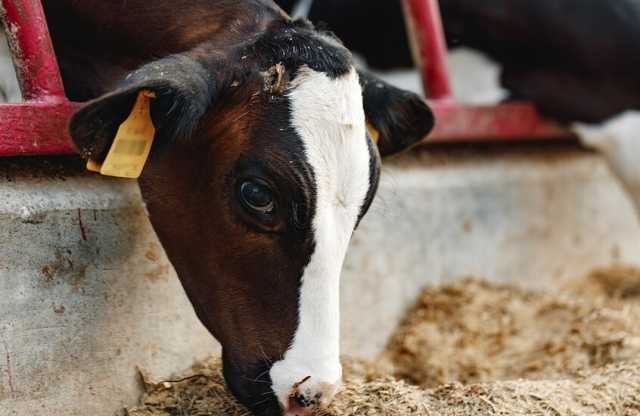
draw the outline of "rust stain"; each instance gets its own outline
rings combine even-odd
[[[148,271],[143,275],[150,281],[155,282],[168,279],[169,269],[170,266],[167,264],[163,265],[159,265]]]
[[[44,276],[45,278],[48,282],[52,282],[55,278],[56,272],[56,268],[52,265],[45,265],[41,270],[41,272]]]
[[[15,393],[15,390],[13,382],[13,377],[11,367],[11,357],[9,349],[7,344],[5,340],[3,338],[3,343],[5,351],[5,356],[6,366],[5,373],[7,377],[7,381],[8,383],[9,389],[12,394]]]
[[[59,314],[57,315],[62,315],[65,313],[66,309],[64,305],[61,305],[58,307],[57,308],[55,304],[52,304],[53,309],[54,313]]]
[[[72,261],[65,256],[58,248],[55,252],[55,261],[45,265],[42,267],[41,272],[47,282],[53,282],[58,274],[62,273],[67,272],[73,269],[73,265]]]
[[[56,248],[55,255],[55,260],[45,265],[41,269],[41,273],[43,276],[46,283],[46,287],[50,287],[57,284],[61,283],[61,279],[57,278],[62,276],[62,280],[72,286],[75,291],[80,291],[83,281],[85,278],[88,265],[74,265],[73,261],[69,258],[70,254],[66,255],[62,250]]]
[[[78,220],[78,224],[80,229],[81,235],[81,237],[83,241],[87,241],[86,232],[84,225],[82,221],[81,211],[79,208],[77,211]]]

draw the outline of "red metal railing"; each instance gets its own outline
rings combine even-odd
[[[13,56],[24,102],[17,104],[0,104],[0,156],[39,154],[57,154],[74,152],[67,130],[67,124],[70,117],[80,104],[71,102],[66,97],[42,6],[40,0],[0,0],[2,5],[2,17]],[[446,47],[440,14],[437,0],[403,0],[416,61],[420,66],[429,101],[436,115],[436,128],[424,142],[476,141],[502,139],[543,139],[568,137],[569,133],[557,125],[542,118],[531,103],[507,103],[494,106],[470,106],[456,103],[452,96],[447,68]]]
[[[2,18],[11,50],[24,102],[16,104],[0,104],[0,156],[35,154],[57,154],[74,152],[67,131],[67,124],[70,117],[80,104],[69,102],[65,95],[63,84],[40,0],[2,0]]]
[[[415,62],[423,76],[423,83],[425,91],[431,99],[439,100],[452,99],[453,95],[450,83],[447,61],[447,48],[439,6],[438,2],[429,0],[409,1],[403,0],[403,4],[410,42]]]
[[[572,137],[571,133],[552,122],[542,117],[531,103],[523,102],[513,102],[484,106],[459,104],[453,98],[447,66],[447,50],[440,12],[438,0],[402,0],[414,58],[421,71],[426,95],[436,117],[436,125],[434,130],[424,141],[425,143],[467,141],[518,140],[562,139]]]

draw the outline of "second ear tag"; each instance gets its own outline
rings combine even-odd
[[[153,92],[144,90],[139,92],[135,103],[129,116],[120,126],[106,158],[100,167],[99,173],[106,176],[126,178],[138,178],[141,174],[150,152],[155,134],[155,129],[150,112],[150,101],[156,96]]]

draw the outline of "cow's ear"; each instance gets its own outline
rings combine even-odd
[[[72,139],[77,149],[83,158],[102,162],[107,155],[119,127],[131,112],[140,91],[151,91],[155,97],[151,103],[151,115],[156,131],[156,143],[167,141],[190,135],[196,127],[209,107],[214,94],[215,82],[203,65],[188,56],[174,55],[147,64],[128,75],[115,90],[89,102],[72,116],[69,127]]]
[[[387,156],[404,150],[424,138],[432,129],[434,125],[434,119],[433,114],[425,102],[418,95],[392,86],[364,70],[358,70],[363,93],[364,110],[368,124],[375,130],[374,135],[378,136],[377,144],[382,157]]]

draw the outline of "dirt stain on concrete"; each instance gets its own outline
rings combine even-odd
[[[152,282],[167,281],[169,276],[170,267],[169,263],[164,265],[159,265],[144,273],[145,278]]]
[[[6,376],[6,379],[9,390],[10,395],[13,395],[15,392],[12,369],[11,354],[8,346],[6,341],[2,338],[2,343],[4,347],[5,353],[5,367],[6,367],[4,371]]]
[[[147,260],[155,262],[160,260],[162,256],[161,255],[161,249],[159,245],[155,243],[151,243],[153,244],[150,244],[148,249],[145,254],[145,257]]]
[[[64,315],[64,314],[66,311],[66,309],[64,305],[57,306],[54,304],[52,304],[52,307],[55,314],[60,315]]]
[[[55,249],[54,256],[56,259],[44,265],[41,269],[41,273],[45,280],[46,286],[51,286],[59,284],[62,282],[68,283],[73,289],[77,291],[81,290],[84,281],[86,276],[86,270],[88,266],[84,264],[75,264],[71,259],[71,253],[66,252],[61,249]]]

